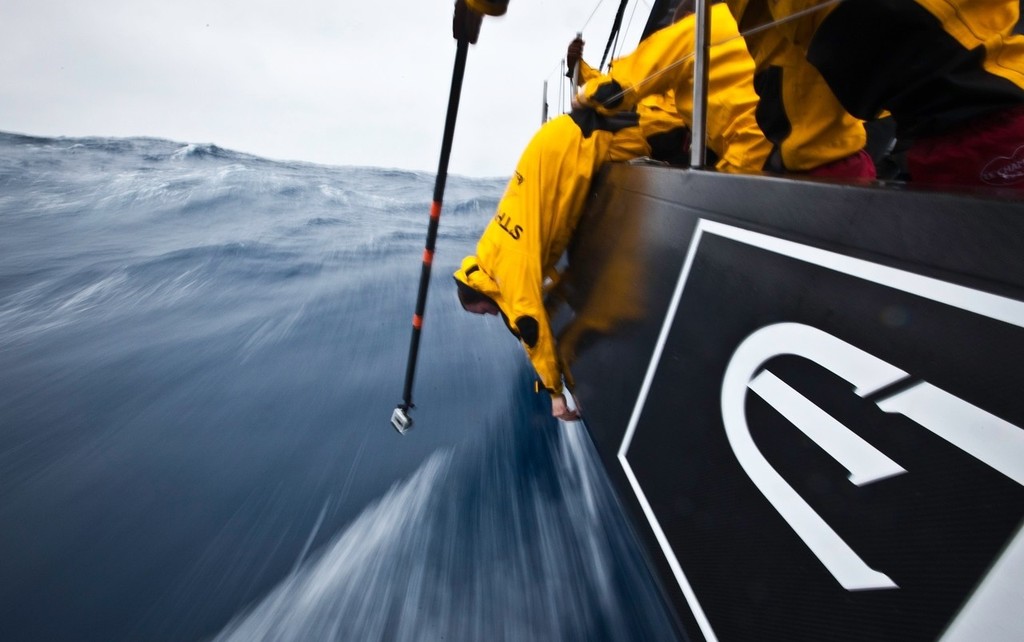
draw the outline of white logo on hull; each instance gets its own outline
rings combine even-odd
[[[789,330],[769,326],[756,331],[735,351],[721,390],[723,418],[730,443],[744,469],[765,496],[773,495],[795,520],[788,522],[841,584],[850,590],[899,589],[883,570],[870,568],[773,469],[750,439],[744,410],[747,390],[757,393],[850,472],[849,479],[855,486],[876,483],[896,475],[913,474],[865,441],[769,372],[758,372],[771,355],[794,354],[813,359],[852,383],[863,398],[909,376],[900,369],[823,331],[802,324],[777,324]],[[964,312],[1024,329],[1024,302],[721,223],[699,219],[645,377],[618,452],[619,462],[698,626],[707,641],[718,640],[715,631],[631,463],[629,453],[675,321],[679,311],[690,272],[705,237],[713,237],[734,242],[939,303]],[[885,412],[902,414],[1024,486],[1024,431],[928,383],[922,381],[875,403]],[[1024,577],[1024,522],[946,629],[942,640],[1024,639],[1024,619],[1018,617],[1024,605],[1020,577]],[[790,343],[770,347],[764,340],[770,330]],[[838,543],[835,552],[818,539]]]
[[[721,395],[721,410],[728,440],[743,469],[768,500],[841,585],[849,591],[898,588],[890,577],[868,566],[773,468],[752,440],[744,411],[747,389],[755,392],[849,471],[851,484],[862,486],[908,472],[763,367],[774,356],[795,355],[809,359],[853,384],[857,395],[865,397],[907,377],[906,372],[817,328],[797,323],[780,323],[761,328],[745,339],[735,351],[724,376]],[[883,411],[906,416],[1015,481],[1024,485],[1024,431],[924,381],[877,403]]]

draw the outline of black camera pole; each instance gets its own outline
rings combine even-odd
[[[412,420],[408,412],[414,407],[412,400],[412,391],[427,294],[448,170],[449,161],[461,93],[470,37],[457,37],[457,47],[447,113],[439,162],[435,183],[416,305],[412,321],[412,333],[403,393],[403,400],[392,413],[391,422],[394,428],[402,435],[412,427]]]

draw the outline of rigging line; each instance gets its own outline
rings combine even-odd
[[[565,108],[565,96],[567,92],[565,90],[565,82],[560,80],[559,84],[558,101],[560,112],[562,114],[566,113]],[[563,77],[565,76],[565,63],[564,59],[560,65],[560,72]]]
[[[582,28],[577,31],[582,34],[593,19],[605,0],[598,0],[590,15],[585,22]],[[565,72],[564,59],[561,59],[555,66],[545,77],[545,80],[549,80],[556,72],[563,76]],[[559,96],[558,101],[562,113],[566,113],[564,106],[565,102],[561,93],[564,85],[563,81],[559,81]],[[570,86],[570,94],[575,94],[575,89]]]
[[[581,29],[578,30],[578,32],[583,33],[586,29],[586,28],[594,17],[601,6],[605,0],[598,0],[598,1],[594,9]]]
[[[616,11],[609,39],[605,47],[598,69],[603,68],[609,59],[609,55],[612,49],[613,44],[618,41],[625,9],[629,0],[621,0],[619,5]]]
[[[563,68],[564,63],[564,59],[560,59],[558,63],[557,62],[555,66],[544,78],[544,80],[550,81],[553,75],[560,72]]]
[[[583,33],[586,29],[586,28],[593,19],[605,0],[598,0],[598,1],[590,15],[587,19],[582,28],[578,30],[578,33]],[[562,63],[564,63],[564,59],[556,64],[554,68],[545,77],[546,80],[550,80],[553,74],[559,71]],[[564,69],[560,70],[564,73]]]
[[[627,24],[624,33],[628,33],[631,28],[633,20],[640,5],[642,3],[650,7],[644,0],[641,0],[633,4],[633,9],[631,13]],[[608,67],[611,68],[611,63],[615,59],[621,56],[621,48],[617,45],[613,53],[611,61],[609,61]],[[623,45],[624,45],[624,40],[617,43]]]
[[[710,44],[709,49],[714,47],[721,46],[739,39],[743,39],[747,37],[796,20],[814,13],[842,3],[847,0],[827,0],[820,4],[802,10],[774,21],[752,28],[735,36]],[[606,103],[614,102],[623,97],[630,91],[645,84],[658,77],[672,70],[695,57],[696,51],[685,55],[678,60],[640,80],[631,88],[625,89],[605,99]]]

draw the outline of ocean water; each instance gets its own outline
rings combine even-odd
[[[387,421],[401,394],[433,176],[395,170],[276,162],[219,148],[152,139],[47,139],[0,133],[0,640],[666,640],[674,634],[633,536],[581,424],[557,424],[529,387],[531,372],[522,351],[497,319],[471,316],[459,310],[449,274],[472,247],[501,195],[505,179],[449,178],[416,378],[414,430],[400,437]]]

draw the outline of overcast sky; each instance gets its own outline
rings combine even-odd
[[[0,131],[43,136],[150,136],[190,143],[207,143],[275,159],[436,171],[455,51],[451,30],[453,0],[174,0],[0,0]],[[618,0],[511,0],[506,16],[485,19],[478,44],[470,48],[450,172],[470,176],[505,176],[511,172],[524,145],[540,124],[543,82],[549,80],[550,113],[559,113],[559,63],[573,34],[583,29],[589,62],[599,63]],[[652,1],[633,0],[626,14],[625,54],[635,45]]]

